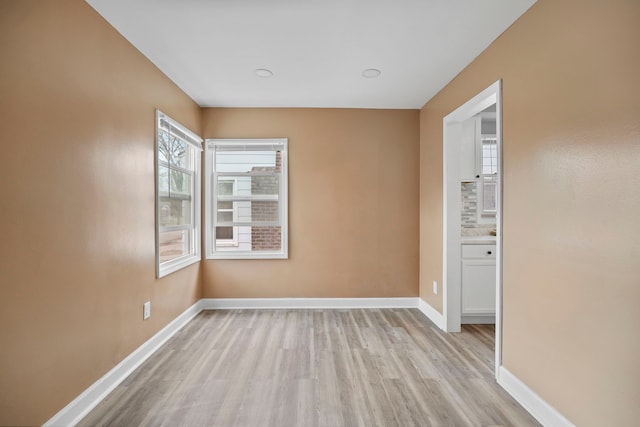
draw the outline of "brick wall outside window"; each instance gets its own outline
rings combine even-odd
[[[251,235],[252,251],[267,250],[281,250],[281,227],[263,226],[253,226],[251,230]],[[252,221],[256,222],[265,221],[278,221],[278,210],[279,202],[263,201],[253,201],[251,204],[251,213]],[[253,176],[251,184],[251,195],[257,195],[261,194],[268,195],[279,194],[279,185],[277,177],[257,177]],[[282,163],[281,154],[278,150],[276,153],[276,167],[254,167],[251,171],[258,172],[281,172],[281,165]]]

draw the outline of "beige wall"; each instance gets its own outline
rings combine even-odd
[[[441,298],[431,294],[431,281],[442,279],[442,118],[496,80],[503,78],[504,136],[504,365],[579,426],[632,425],[640,418],[640,333],[640,266],[640,224],[640,99],[637,79],[640,74],[640,3],[634,0],[580,2],[541,0],[420,111],[300,109],[204,109],[200,118],[200,109],[83,1],[0,1],[0,112],[2,132],[0,275],[0,425],[40,425],[200,297],[372,297],[415,296],[418,291],[418,181],[420,226],[420,296],[441,310]],[[202,291],[198,264],[156,281],[154,270],[153,113],[156,106],[197,132],[202,125],[204,137],[288,137],[290,145],[290,260],[212,261],[204,262]],[[151,320],[141,321],[141,305],[148,299],[154,304]]]
[[[198,264],[160,280],[155,280],[154,241],[154,110],[156,106],[198,132],[200,127],[200,109],[83,1],[0,1],[0,111],[2,148],[0,174],[0,228],[0,425],[39,425],[43,423],[201,296]],[[142,321],[142,303],[152,300],[152,318]]]
[[[203,274],[204,282],[203,297],[397,297],[418,295],[418,184],[419,118],[417,110],[295,109],[203,109],[203,138],[285,137],[289,139],[289,260],[209,260],[204,263]]]
[[[499,78],[503,78],[504,235],[504,365],[578,426],[632,426],[640,419],[640,262],[640,50],[640,2],[634,0],[600,1],[563,1],[541,0],[421,110],[421,297],[440,310],[441,297],[432,295],[430,282],[442,278],[442,118]]]

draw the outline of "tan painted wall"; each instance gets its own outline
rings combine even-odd
[[[563,1],[541,0],[421,110],[421,297],[440,310],[440,296],[431,295],[431,281],[442,277],[441,237],[442,233],[442,118],[499,78],[503,78],[504,189],[504,365],[578,426],[632,426],[640,421],[640,261],[640,47],[640,2],[634,0],[598,1]]]
[[[155,280],[154,241],[154,109],[158,107],[198,132],[200,127],[200,109],[83,1],[0,1],[0,110],[1,130],[0,205],[0,425],[40,425],[200,297],[198,264],[160,280]],[[142,303],[152,300],[152,318],[142,322]]]
[[[397,297],[418,295],[418,176],[419,118],[417,110],[293,109],[203,109],[203,137],[208,138],[285,137],[289,139],[289,260],[208,260],[203,267],[203,297]]]

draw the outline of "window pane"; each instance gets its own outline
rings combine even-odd
[[[227,252],[256,252],[277,251],[281,250],[281,227],[277,226],[272,227],[268,226],[241,226],[237,227],[215,227],[215,248],[220,251]],[[233,245],[228,244],[232,241]]]
[[[165,162],[169,162],[169,154],[170,150],[169,137],[169,133],[162,129],[158,129],[158,160]]]
[[[178,166],[187,169],[191,169],[189,159],[188,145],[183,141],[175,136],[171,135],[171,146],[169,162],[172,165]]]
[[[255,176],[239,176],[232,179],[223,176],[218,178],[218,195],[229,196],[271,195],[278,195],[280,190],[280,175]]]
[[[233,211],[219,211],[218,214],[217,219],[218,217],[218,222],[226,223],[227,222],[233,222]]]
[[[251,251],[276,251],[281,249],[281,227],[255,227],[251,227]]]
[[[279,174],[274,176],[255,176],[251,177],[251,195],[275,195],[279,194]]]
[[[497,173],[497,143],[495,139],[482,139],[482,174],[493,174]]]
[[[169,168],[159,165],[158,166],[158,190],[160,196],[169,196]]]
[[[234,236],[233,235],[233,227],[216,227],[215,236],[216,239],[221,240],[232,240]]]
[[[251,202],[251,218],[252,222],[277,222],[279,217],[279,213],[278,202],[265,201],[261,201],[257,202]]]
[[[225,222],[227,217],[236,222],[245,223],[262,223],[266,222],[275,223],[279,222],[280,214],[278,201],[217,201],[218,222]],[[221,215],[225,212],[225,216]]]
[[[183,225],[192,225],[192,202],[188,199],[182,199],[171,197],[160,197],[159,204],[159,225],[163,227]]]
[[[185,197],[191,198],[191,175],[180,171],[171,169],[169,172],[171,188],[170,189],[172,198],[178,195]]]
[[[233,195],[234,182],[232,181],[223,181],[219,180],[218,183],[218,194],[221,195]]]
[[[221,152],[216,152],[215,159],[215,168],[217,172],[276,172],[276,158],[281,156],[276,156],[276,152],[272,151],[225,151]],[[281,168],[278,163],[278,170]]]
[[[190,234],[189,230],[180,230],[182,231],[162,232],[159,233],[159,253],[160,263],[166,262],[190,253]]]
[[[497,184],[494,178],[485,177],[483,185],[483,212],[496,212],[497,208]]]
[[[231,222],[235,220],[237,222],[251,222],[251,206],[250,202],[243,201],[239,202],[223,201],[217,201],[218,222]]]

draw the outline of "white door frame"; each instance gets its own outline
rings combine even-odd
[[[499,80],[448,115],[443,120],[443,306],[444,328],[446,332],[459,332],[461,328],[461,248],[460,243],[461,215],[461,188],[460,183],[461,173],[460,160],[461,138],[461,127],[462,123],[495,103],[496,107],[496,126],[497,148],[499,171],[497,182],[498,188],[496,224],[497,229],[496,250],[496,302],[495,371],[496,376],[501,363],[502,343],[502,183],[503,179],[502,154],[502,125],[501,80]]]

